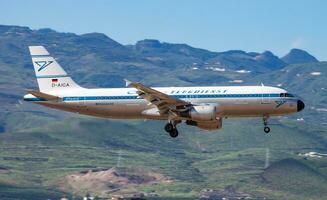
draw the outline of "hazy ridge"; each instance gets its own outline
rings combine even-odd
[[[118,171],[133,171],[141,169],[167,177],[173,182],[145,185],[140,183],[133,186],[133,194],[130,184],[115,193],[132,195],[142,193],[156,197],[177,199],[181,198],[202,199],[206,196],[249,196],[259,199],[266,197],[270,199],[324,199],[327,191],[327,158],[313,158],[303,159],[298,153],[312,151],[327,152],[326,131],[327,98],[326,93],[327,62],[318,61],[306,51],[295,49],[280,59],[269,51],[259,53],[236,50],[221,52],[213,52],[192,47],[185,44],[173,44],[151,40],[142,40],[133,45],[123,45],[100,33],[93,33],[78,35],[71,33],[60,33],[50,29],[32,30],[26,27],[10,26],[0,26],[0,173],[0,198],[5,199],[43,199],[48,196],[53,198],[74,193],[78,196],[89,193],[99,196],[99,192],[86,187],[83,191],[75,191],[68,186],[62,191],[58,184],[68,175],[91,169],[110,169],[114,166]],[[163,122],[106,120],[80,116],[52,110],[20,101],[27,88],[37,88],[34,73],[28,51],[28,45],[43,45],[56,57],[58,61],[77,82],[86,87],[124,87],[124,78],[142,82],[151,86],[224,85],[256,85],[263,84],[283,87],[303,98],[306,103],[306,108],[303,112],[287,117],[271,120],[272,135],[263,135],[261,119],[249,120],[225,120],[223,131],[207,133],[191,127],[181,126],[181,137],[174,141],[163,132]]]

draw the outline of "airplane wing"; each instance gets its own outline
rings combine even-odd
[[[149,87],[147,87],[140,83],[134,82],[129,81],[125,79],[126,83],[126,86],[131,86],[137,89],[137,94],[141,97],[145,99],[150,103],[154,105],[159,109],[160,113],[161,114],[165,114],[169,112],[170,111],[174,111],[178,109],[184,108],[185,106],[190,105],[190,103],[173,97],[156,90]]]
[[[38,91],[31,90],[27,92],[35,96],[36,97],[45,99],[49,101],[58,101],[62,98],[52,95],[48,94]]]

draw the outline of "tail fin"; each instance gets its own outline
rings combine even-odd
[[[80,89],[82,88],[73,81],[67,74],[63,69],[48,52],[43,46],[29,46],[30,53],[31,55],[38,84],[40,92],[56,91],[63,90],[76,89]]]

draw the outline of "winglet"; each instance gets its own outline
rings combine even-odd
[[[126,87],[130,86],[132,83],[132,82],[126,79],[123,80],[126,82]]]

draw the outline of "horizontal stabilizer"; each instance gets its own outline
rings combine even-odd
[[[32,90],[27,92],[35,96],[36,97],[45,99],[49,101],[59,101],[61,98],[60,97],[48,94],[38,91],[34,91]]]

